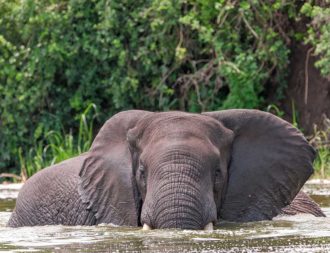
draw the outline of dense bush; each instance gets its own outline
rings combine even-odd
[[[279,96],[285,84],[284,80],[287,73],[288,51],[286,44],[290,35],[288,25],[298,14],[294,1],[275,0],[271,2],[207,0],[188,1],[154,0],[147,1],[135,0],[46,0],[42,1],[28,0],[0,0],[0,114],[1,120],[0,153],[0,169],[18,165],[17,152],[20,146],[27,153],[30,146],[45,138],[45,134],[51,130],[72,129],[74,135],[78,128],[75,115],[79,115],[90,103],[94,103],[100,110],[99,123],[117,111],[132,108],[140,108],[154,110],[180,109],[190,111],[216,110],[222,108],[261,108],[264,104],[263,96],[266,82],[272,82],[277,84]]]
[[[330,77],[330,41],[330,0],[325,0],[321,1],[308,1],[303,5],[301,9],[301,13],[312,19],[308,26],[308,35],[304,41],[313,45],[314,53],[320,56],[319,60],[315,64],[320,70],[323,75]],[[317,2],[317,5],[312,3]]]

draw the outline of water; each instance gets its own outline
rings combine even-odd
[[[89,227],[75,226],[77,227],[59,226],[27,227],[19,228],[6,228],[5,225],[14,206],[15,200],[6,198],[15,196],[15,189],[8,193],[0,190],[0,252],[123,252],[251,252],[330,252],[330,182],[323,184],[313,181],[304,188],[320,205],[328,217],[324,218],[317,218],[310,215],[304,215],[277,217],[272,221],[253,222],[244,224],[224,223],[213,232],[178,230],[163,230],[143,231],[138,228],[116,227],[108,225],[102,225]]]

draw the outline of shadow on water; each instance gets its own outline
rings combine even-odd
[[[108,225],[102,225],[89,227],[75,226],[77,227],[57,226],[10,228],[4,227],[14,206],[15,201],[11,199],[0,199],[0,251],[23,252],[330,252],[330,185],[326,192],[320,185],[314,186],[309,185],[306,189],[321,206],[328,217],[324,218],[317,218],[310,215],[285,216],[277,217],[272,221],[268,221],[245,223],[221,223],[214,232],[175,230],[164,230],[142,231],[138,228],[116,227]]]

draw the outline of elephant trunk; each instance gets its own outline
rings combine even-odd
[[[166,187],[162,187],[163,193],[159,194],[159,198],[158,203],[155,207],[154,213],[156,220],[154,221],[156,228],[180,228],[187,229],[202,228],[204,223],[202,209],[202,204],[200,198],[196,197],[200,194],[195,194],[193,189],[187,189],[187,185],[172,185],[170,182]]]
[[[205,182],[203,182],[203,176],[199,175],[201,170],[193,165],[186,165],[179,164],[162,168],[157,176],[159,180],[155,180],[149,188],[142,212],[141,220],[142,224],[146,224],[153,228],[170,228],[193,229],[210,229],[211,225],[210,223],[216,221],[216,209],[213,197],[213,187]]]

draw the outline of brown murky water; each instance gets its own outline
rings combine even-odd
[[[15,252],[330,252],[330,183],[324,184],[316,183],[307,185],[304,189],[321,205],[328,218],[318,218],[308,215],[300,215],[288,217],[278,217],[271,221],[255,222],[240,224],[224,223],[213,232],[177,230],[163,230],[145,231],[135,228],[114,227],[109,225],[86,227],[49,226],[40,227],[6,228],[5,225],[15,204],[13,199],[4,199],[0,191],[0,224],[0,252],[8,251]]]

